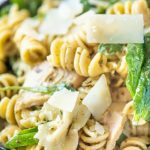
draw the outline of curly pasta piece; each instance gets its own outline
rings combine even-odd
[[[78,88],[78,90],[80,94],[81,95],[79,95],[81,100],[83,100],[87,94],[88,94],[90,90],[95,84],[98,79],[99,78],[87,78],[82,84],[80,88]]]
[[[129,119],[129,130],[131,133],[131,135],[136,136],[150,136],[150,123],[148,122],[143,125],[133,125],[132,120]]]
[[[14,95],[11,99],[7,97],[4,97],[0,102],[0,117],[4,119],[6,119],[6,121],[10,124],[16,124],[15,112],[14,111],[15,105],[18,98],[18,95]]]
[[[6,127],[0,132],[0,143],[5,144],[8,140],[9,142],[9,139],[13,137],[15,135],[20,131],[20,128],[18,126],[14,125],[10,125]]]
[[[147,150],[147,146],[146,145],[150,143],[150,142],[148,137],[131,137],[127,138],[125,141],[124,140],[121,144],[120,150]]]
[[[17,79],[14,75],[8,73],[0,75],[0,87],[14,86],[18,85],[18,83]],[[14,90],[9,90],[5,91],[0,91],[0,98],[2,98],[6,96],[6,97],[10,97],[16,93],[16,91]]]
[[[83,150],[93,150],[104,149],[107,142],[107,139],[109,135],[109,132],[107,130],[104,132],[105,133],[101,135],[96,131],[95,126],[96,121],[92,119],[89,119],[87,123],[83,128],[81,131],[80,138],[79,147]]]
[[[117,67],[117,63],[113,60],[105,55],[102,54],[98,52],[91,58],[91,53],[89,50],[79,47],[77,48],[70,44],[71,43],[64,42],[61,38],[54,40],[51,45],[51,56],[49,57],[52,61],[53,66],[57,67],[61,67],[64,69],[70,70],[74,69],[79,75],[87,77],[94,77],[98,76],[103,73],[110,72],[113,70],[117,70],[121,73],[124,68],[123,69],[124,64],[118,65]],[[124,72],[126,73],[125,70]]]
[[[43,148],[39,143],[38,145],[29,146],[24,150],[43,150]]]
[[[48,53],[47,49],[46,48],[43,43],[42,43],[36,39],[28,36],[25,36],[21,42],[20,48],[20,52],[21,58],[25,63],[31,65],[31,66],[36,64],[40,62],[45,59]]]
[[[109,14],[143,14],[144,18],[144,22],[145,26],[149,26],[150,24],[150,11],[147,4],[146,0],[137,0],[133,2],[129,1],[127,1],[123,3],[119,2],[115,4],[109,8],[108,9],[106,13]]]

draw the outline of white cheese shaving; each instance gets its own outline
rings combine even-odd
[[[104,128],[100,123],[96,122],[95,125],[95,129],[97,132],[98,133],[101,135],[103,135],[105,133],[105,129]]]
[[[71,112],[73,111],[76,105],[78,97],[79,92],[74,92],[64,88],[65,89],[63,89],[60,91],[54,93],[48,101],[48,103],[54,107],[58,108],[64,111]]]
[[[102,115],[107,109],[110,106],[111,102],[112,102],[110,93],[109,88],[107,84],[107,81],[105,75],[102,75],[94,86],[83,100],[82,103],[87,106],[90,112],[91,112],[95,119],[99,121]]]
[[[88,12],[78,17],[74,20],[74,23],[78,25],[85,25],[87,34],[87,42],[90,43],[134,43],[143,43],[144,41],[144,35],[143,37],[144,27],[143,16],[139,14],[137,15],[105,15],[95,14],[91,11]]]
[[[134,117],[132,120],[132,125],[135,126],[141,126],[147,123],[144,119],[141,118],[139,121],[134,120]]]
[[[67,32],[71,26],[73,22],[73,18],[77,15],[81,13],[83,9],[83,7],[80,2],[79,0],[66,0],[61,2],[59,7],[54,9],[49,10],[40,28],[40,32],[45,34],[54,35],[62,35],[66,33],[68,33]]]

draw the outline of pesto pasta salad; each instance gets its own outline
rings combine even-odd
[[[29,0],[0,0],[0,150],[150,150],[150,0]]]

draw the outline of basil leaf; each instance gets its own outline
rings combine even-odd
[[[35,139],[34,137],[37,132],[30,132],[32,133],[20,134],[19,134],[11,138],[5,145],[6,148],[10,149],[22,147],[36,144],[38,143],[38,139]]]
[[[18,133],[18,135],[21,135],[30,133],[34,132],[38,132],[38,127],[33,127],[35,128],[31,128],[23,130]]]
[[[42,0],[31,0],[30,2],[26,0],[11,0],[11,3],[14,3],[18,5],[20,9],[25,9],[29,10],[29,11],[31,15],[31,16],[35,16],[37,13],[38,8],[41,6],[42,2]]]
[[[150,121],[150,35],[147,35],[146,37],[145,35],[144,51],[144,55],[145,57],[143,66],[141,74],[139,81],[139,83],[136,90],[136,93],[133,100],[134,100],[135,114],[135,119],[138,120],[141,118],[146,119],[144,120]]]
[[[89,2],[89,0],[80,0],[80,1],[83,5],[83,12],[85,12],[91,9],[92,7],[92,6]]]
[[[121,52],[123,49],[124,45],[122,44],[100,44],[98,48],[98,52],[99,52],[106,55],[113,55],[117,52]]]
[[[128,74],[126,82],[127,87],[133,97],[135,94],[136,90],[139,80],[141,72],[142,64],[143,64],[144,56],[143,44],[128,44],[127,46],[127,50],[126,59],[128,67]]]

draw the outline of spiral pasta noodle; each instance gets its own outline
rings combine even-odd
[[[48,52],[45,46],[39,41],[31,37],[26,37],[28,36],[24,37],[21,43],[20,47],[20,51],[21,59],[27,64],[31,65],[31,66],[36,64],[40,62],[45,59],[48,53]]]
[[[134,150],[147,150],[147,146],[145,146],[149,144],[149,139],[146,137],[131,137],[127,138],[125,141],[124,140],[121,144],[120,150],[129,150],[133,149]]]
[[[150,11],[147,4],[146,0],[137,0],[133,2],[131,1],[127,1],[123,3],[119,2],[115,4],[111,7],[107,9],[106,13],[109,14],[143,14],[144,18],[144,22],[145,26],[149,26],[150,24]]]
[[[71,43],[64,42],[61,38],[54,40],[51,45],[51,56],[49,57],[52,61],[52,64],[56,67],[61,67],[64,69],[70,70],[74,69],[79,75],[87,77],[94,77],[98,76],[103,73],[112,72],[110,71],[115,70],[117,71],[124,76],[126,76],[125,75],[127,71],[125,63],[125,59],[122,59],[120,64],[117,65],[117,63],[113,61],[108,57],[98,52],[91,58],[91,53],[89,50],[79,47],[77,48],[70,44]],[[123,64],[122,62],[123,60]]]
[[[14,86],[18,85],[18,83],[17,79],[14,75],[6,73],[7,74],[4,74],[0,75],[0,87]],[[0,91],[0,98],[2,98],[6,96],[6,97],[10,97],[16,93],[16,91],[14,90],[9,90],[5,91]]]
[[[88,121],[86,125],[85,125],[81,131],[80,135],[80,139],[79,144],[80,149],[85,150],[93,150],[104,149],[107,142],[107,139],[109,135],[109,132],[107,130],[103,133],[105,134],[100,135],[95,129],[95,123],[96,121],[92,119],[88,120]]]
[[[20,128],[18,126],[14,125],[10,125],[6,127],[0,132],[0,143],[5,144],[8,140],[9,142],[10,138],[17,134],[20,130]]]
[[[10,124],[16,124],[15,111],[15,107],[18,96],[19,95],[14,95],[11,99],[7,97],[4,97],[0,102],[0,116],[2,119],[6,119],[6,121]]]

